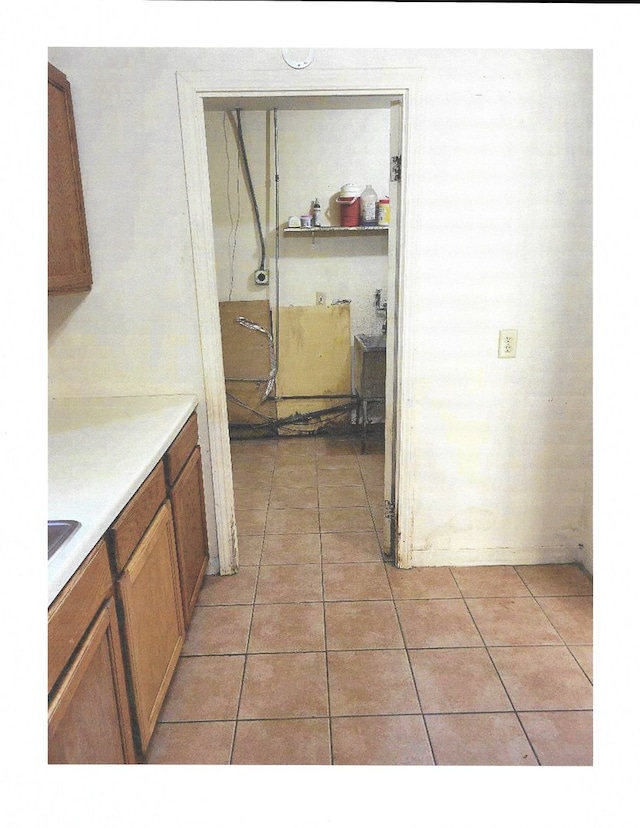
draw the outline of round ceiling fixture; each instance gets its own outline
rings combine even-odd
[[[291,67],[297,69],[302,69],[308,67],[313,61],[314,57],[314,53],[312,49],[282,49],[282,56],[285,62]]]

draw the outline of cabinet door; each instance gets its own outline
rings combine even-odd
[[[48,82],[48,275],[49,294],[89,290],[92,283],[91,267],[82,188],[72,104],[70,85],[64,74],[49,63]]]
[[[208,556],[208,547],[203,492],[201,455],[200,448],[196,446],[171,491],[171,499],[175,528],[181,587],[182,601],[186,624],[188,625],[207,566]]]
[[[142,753],[146,750],[184,642],[185,631],[180,591],[173,523],[170,503],[165,501],[125,567],[118,583],[129,663],[132,690]]]
[[[49,764],[110,764],[133,763],[135,759],[129,711],[114,601],[110,598],[99,613],[49,705]]]

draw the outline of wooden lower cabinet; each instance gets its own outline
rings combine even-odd
[[[167,451],[54,602],[49,611],[49,763],[129,763],[144,759],[184,643],[185,637],[206,569],[208,549],[200,449],[197,445],[197,420],[194,412]]]
[[[133,705],[137,724],[140,752],[146,751],[184,642],[185,632],[172,514],[169,502],[165,501],[124,568],[117,584],[121,610]]]
[[[49,705],[49,763],[96,764],[135,763],[135,758],[117,620],[113,598],[110,598],[99,612],[52,698]]]
[[[178,477],[170,492],[175,529],[181,588],[182,602],[186,625],[189,624],[207,566],[208,560],[208,547],[203,490],[201,454],[199,446],[196,446]]]

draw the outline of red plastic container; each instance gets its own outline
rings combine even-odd
[[[351,184],[345,184],[341,189],[340,194],[336,200],[339,205],[341,210],[340,220],[340,226],[345,227],[350,227],[359,226],[360,220],[360,189],[357,185]]]
[[[342,227],[350,227],[359,226],[360,218],[360,197],[355,198],[350,200],[338,198],[337,200],[340,205],[341,211],[340,218]]]

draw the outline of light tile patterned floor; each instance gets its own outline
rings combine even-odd
[[[366,456],[359,453],[359,440],[309,437],[295,439],[233,441],[232,450],[241,564],[238,575],[206,577],[184,649],[149,750],[147,762],[176,764],[515,765],[592,765],[592,582],[576,565],[423,568],[403,571],[384,561],[381,553],[383,453],[374,439]]]

